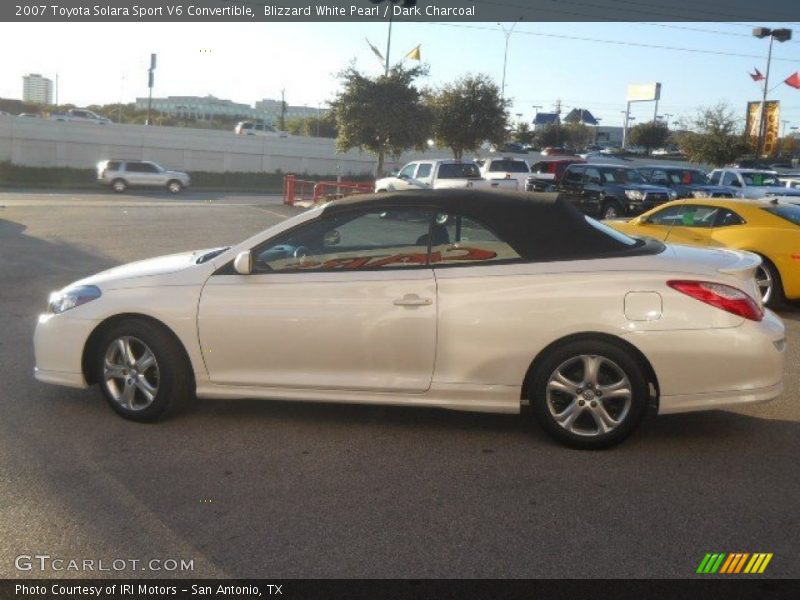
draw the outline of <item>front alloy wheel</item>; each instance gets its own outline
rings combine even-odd
[[[583,449],[600,449],[619,443],[632,433],[644,417],[649,399],[650,387],[644,370],[639,361],[621,345],[602,340],[587,339],[567,343],[556,347],[541,359],[527,386],[530,403],[536,418],[549,435],[567,445]]]
[[[181,408],[193,396],[194,384],[190,362],[178,340],[165,328],[147,319],[131,318],[111,325],[99,334],[99,338],[93,345],[95,353],[95,374],[103,395],[114,410],[125,418],[141,422],[154,421]]]
[[[143,342],[134,336],[122,336],[112,341],[106,350],[103,368],[104,385],[112,399],[124,409],[131,411],[140,411],[150,407],[159,391],[159,367],[154,352]]]

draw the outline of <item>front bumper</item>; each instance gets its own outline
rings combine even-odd
[[[71,318],[64,314],[57,315],[43,314],[39,316],[34,335],[35,366],[34,375],[36,379],[43,382],[81,388],[87,387],[82,366],[82,356],[87,339],[100,321]]]

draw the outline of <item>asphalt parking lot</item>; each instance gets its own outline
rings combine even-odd
[[[247,401],[201,401],[179,417],[152,426],[117,418],[95,390],[75,390],[40,384],[33,379],[32,331],[49,292],[78,278],[124,262],[182,250],[206,248],[238,241],[296,212],[272,196],[189,194],[175,198],[146,193],[128,195],[0,192],[0,383],[0,578],[66,576],[333,577],[691,577],[706,552],[774,552],[766,577],[800,577],[798,456],[800,444],[800,306],[780,310],[790,332],[785,395],[775,402],[745,409],[650,418],[633,438],[610,452],[586,452],[564,449],[520,416],[458,413],[438,410]],[[15,557],[36,554],[79,559],[194,560],[191,572],[28,572],[15,569]]]

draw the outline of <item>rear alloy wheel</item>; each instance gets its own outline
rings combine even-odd
[[[643,370],[637,361],[621,348],[608,342],[588,340],[574,342],[558,347],[545,358],[534,373],[531,387],[531,403],[537,420],[552,437],[569,446],[584,449],[606,448],[622,441],[634,431],[645,414],[649,396],[649,386]]]
[[[617,202],[612,200],[604,203],[602,207],[601,216],[603,220],[615,219],[619,218],[624,215],[624,210],[621,205]]]
[[[127,183],[122,179],[116,179],[112,182],[111,186],[114,192],[118,193],[122,193],[126,191],[127,187]]]
[[[178,343],[162,328],[148,321],[133,319],[112,326],[101,338],[95,363],[102,393],[113,409],[125,418],[141,422],[153,421],[178,408],[192,395],[192,384],[191,369]]]
[[[772,307],[779,306],[783,300],[783,291],[780,276],[775,267],[767,259],[762,256],[762,264],[756,269],[755,277],[761,296],[763,304]]]
[[[170,180],[167,185],[167,190],[173,194],[177,194],[181,192],[183,188],[182,184],[176,180]]]

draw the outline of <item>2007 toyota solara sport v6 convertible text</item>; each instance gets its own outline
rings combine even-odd
[[[785,334],[781,319],[762,306],[754,276],[761,259],[747,252],[700,249],[631,238],[581,214],[567,203],[530,199],[515,193],[444,190],[403,192],[353,197],[308,210],[235,246],[156,258],[114,268],[77,282],[51,295],[48,312],[40,317],[35,335],[36,377],[42,381],[78,387],[97,383],[115,412],[139,422],[158,419],[191,398],[254,398],[425,406],[478,411],[517,413],[527,404],[546,432],[566,444],[595,449],[620,442],[636,428],[651,403],[662,413],[713,409],[772,399],[782,392]]]

